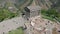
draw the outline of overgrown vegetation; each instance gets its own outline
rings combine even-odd
[[[8,18],[9,19],[14,17],[17,16],[17,13],[13,13],[9,11],[9,10],[4,8],[0,8],[0,22],[3,21],[3,20]]]
[[[44,16],[41,17],[47,18],[47,19],[55,21],[56,20],[60,22],[60,13],[54,9],[51,9],[47,10],[41,10],[41,14]]]
[[[20,27],[15,30],[9,31],[9,33],[7,34],[24,34],[23,30],[24,29]]]

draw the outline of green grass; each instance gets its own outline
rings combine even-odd
[[[52,21],[56,21],[60,22],[60,14],[57,10],[56,12],[56,9],[50,9],[46,10],[41,10],[41,14],[44,15],[42,17],[46,19],[48,19]]]
[[[17,13],[13,13],[9,11],[9,10],[4,8],[0,8],[0,22],[6,19],[10,19],[17,16]]]
[[[7,33],[9,34],[24,34],[24,33],[22,28],[18,28],[18,29],[10,31],[10,32]]]
[[[51,17],[47,17],[49,16],[42,15],[42,18],[47,19],[53,21],[55,20]]]

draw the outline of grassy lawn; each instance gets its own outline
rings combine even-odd
[[[18,29],[10,31],[8,34],[24,34],[23,29],[22,28],[18,28]]]

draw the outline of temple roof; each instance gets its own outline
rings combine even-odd
[[[28,6],[27,8],[31,10],[32,11],[42,10],[41,9],[41,7],[39,6]]]

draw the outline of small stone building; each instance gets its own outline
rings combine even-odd
[[[38,16],[40,13],[40,8],[41,10],[40,6],[29,6],[24,8],[25,12],[24,13],[26,18],[28,19],[32,17]]]

